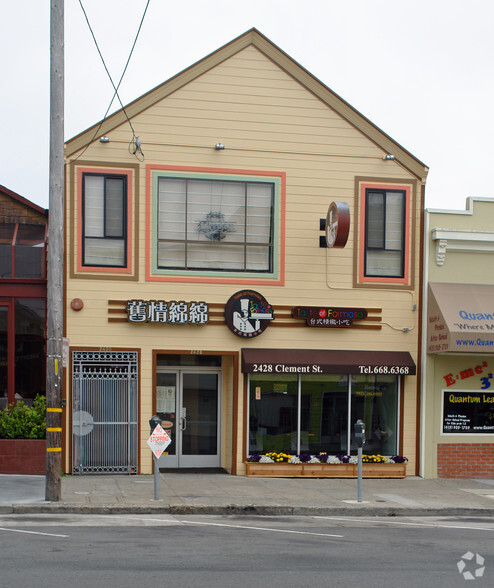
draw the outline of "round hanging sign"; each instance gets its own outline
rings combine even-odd
[[[260,293],[250,290],[243,290],[232,295],[225,305],[225,319],[227,325],[233,333],[240,337],[249,338],[255,337],[261,334],[268,326],[271,320],[274,320],[274,312],[272,307]]]
[[[326,221],[326,242],[328,248],[335,247],[344,247],[346,244],[348,239],[350,226],[350,213],[348,204],[341,202],[332,202],[328,210]]]

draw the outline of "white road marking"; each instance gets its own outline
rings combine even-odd
[[[384,518],[366,519],[362,517],[338,517],[323,516],[319,517],[313,517],[316,518],[334,520],[350,521],[355,522],[364,522],[374,524],[379,523],[383,523],[395,525],[418,526],[436,528],[452,529],[475,530],[481,530],[494,532],[494,528],[476,527],[464,525],[451,525],[435,523],[431,524],[414,522],[408,522],[384,519]]]
[[[220,523],[199,522],[191,521],[180,521],[184,524],[199,525],[214,526],[235,528],[242,529],[255,530],[276,532],[283,533],[299,534],[317,536],[337,538],[344,538],[344,535],[340,535],[323,533],[317,533],[311,532],[290,530],[278,529],[262,527],[251,526],[237,525],[232,525]]]
[[[42,532],[37,532],[24,530],[5,528],[1,528],[0,526],[0,531],[7,531],[12,532],[23,533],[39,535],[57,537],[66,538],[70,537],[69,535],[59,534],[46,533]]]

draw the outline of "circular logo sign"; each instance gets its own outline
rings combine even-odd
[[[274,320],[273,308],[271,306],[261,294],[251,290],[243,290],[232,295],[225,305],[225,318],[227,325],[233,333],[240,337],[251,338],[260,335],[268,326],[271,320]]]
[[[341,202],[332,202],[328,210],[326,221],[326,242],[328,248],[335,247],[344,247],[348,239],[350,226],[350,213],[348,204]]]

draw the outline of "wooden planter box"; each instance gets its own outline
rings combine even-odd
[[[355,464],[312,464],[304,463],[300,464],[278,463],[264,463],[246,462],[246,476],[251,477],[299,477],[322,478],[357,478],[358,474],[358,466]],[[364,463],[362,466],[362,474],[364,478],[406,478],[406,463],[394,464],[384,464]]]
[[[0,474],[37,475],[45,475],[46,471],[46,439],[0,439]]]

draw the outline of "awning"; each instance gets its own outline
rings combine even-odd
[[[381,374],[416,375],[416,366],[409,352],[403,351],[376,351],[305,349],[277,349],[243,348],[242,353],[242,373],[262,373],[283,374],[298,373],[321,374]]]
[[[445,283],[429,283],[429,292],[427,327],[427,353],[457,352],[476,353],[494,353],[494,285]]]

